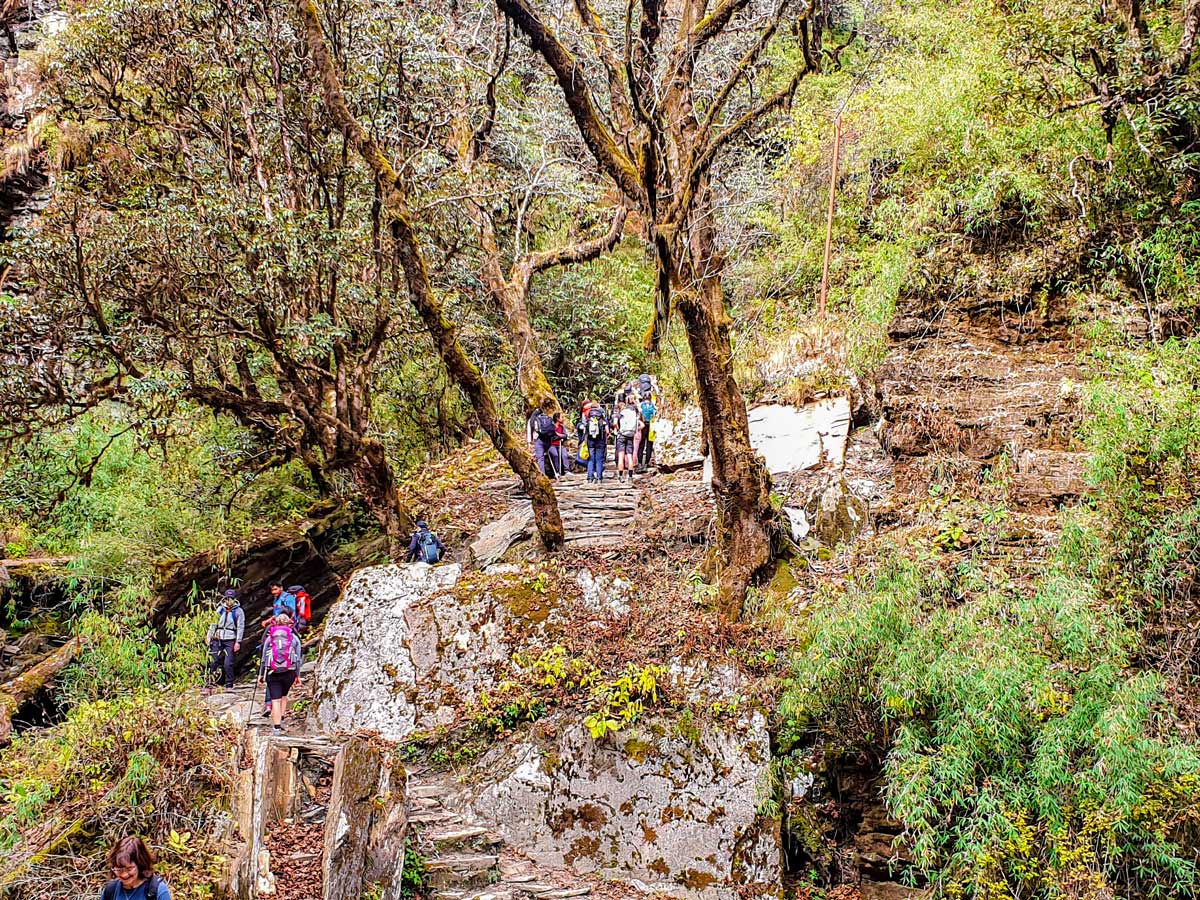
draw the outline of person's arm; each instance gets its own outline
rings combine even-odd
[[[444,544],[437,535],[433,535],[438,549],[440,553],[445,553],[447,549]]]
[[[405,559],[406,562],[416,561],[419,541],[419,533],[414,533],[410,541],[410,544]]]
[[[242,609],[239,607],[235,609],[236,636],[235,641],[235,653],[240,649],[240,643],[242,642],[244,635],[245,615]]]
[[[216,626],[216,623],[210,623],[207,630],[205,640],[205,645],[211,645],[214,639]]]

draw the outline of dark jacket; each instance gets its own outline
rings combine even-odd
[[[417,561],[420,555],[420,546],[421,538],[424,533],[429,533],[429,529],[423,528],[413,534],[405,559],[406,562],[410,562]],[[446,550],[445,546],[436,535],[433,535],[434,542],[438,549],[440,554],[445,554]]]

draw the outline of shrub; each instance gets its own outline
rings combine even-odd
[[[997,587],[958,605],[946,600],[939,579],[910,562],[894,559],[813,619],[810,643],[795,661],[794,681],[783,700],[782,713],[792,742],[814,731],[836,746],[866,745],[886,754],[884,792],[889,808],[905,825],[918,869],[944,883],[948,895],[1056,897],[1066,884],[1091,883],[1097,890],[1152,897],[1182,896],[1198,886],[1194,849],[1200,833],[1200,758],[1192,748],[1162,735],[1171,710],[1163,703],[1161,678],[1129,670],[1138,636],[1087,582],[1060,571],[1047,576],[1032,594]]]

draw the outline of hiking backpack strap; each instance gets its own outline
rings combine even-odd
[[[118,887],[120,883],[118,879],[113,879],[107,882],[102,893],[102,900],[116,900]]]

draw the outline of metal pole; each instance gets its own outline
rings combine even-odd
[[[835,117],[834,124],[835,128],[833,156],[831,170],[827,215],[827,222],[824,253],[823,271],[820,290],[819,311],[822,316],[826,313],[829,269],[831,251],[833,218],[835,206],[835,193],[839,164],[841,129],[841,117],[840,113]]]

